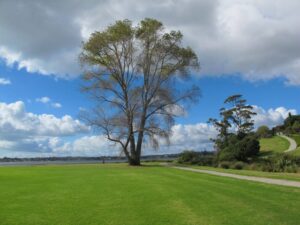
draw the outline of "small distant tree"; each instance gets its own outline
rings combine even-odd
[[[199,69],[199,64],[197,56],[191,48],[182,46],[183,34],[178,31],[166,32],[162,23],[154,19],[144,19],[136,27],[128,20],[118,21],[104,30],[95,32],[91,36],[88,41],[83,44],[80,60],[85,70],[83,77],[85,82],[83,90],[91,94],[97,105],[93,111],[82,116],[90,125],[101,130],[109,140],[119,145],[128,159],[130,165],[140,165],[140,158],[145,138],[153,147],[158,148],[159,139],[164,138],[168,141],[169,134],[174,121],[174,117],[178,115],[178,108],[182,108],[184,103],[196,100],[199,95],[199,87],[191,85],[176,85],[177,80],[187,81],[191,71]]]
[[[268,126],[262,125],[264,126],[261,126],[257,129],[256,134],[257,134],[259,138],[268,138],[273,136],[272,134],[272,130],[270,130]]]
[[[284,133],[288,135],[300,132],[300,115],[292,115],[290,112],[288,116],[285,120],[283,125],[281,126]]]
[[[300,133],[300,121],[295,121],[292,127],[293,132],[296,133]]]

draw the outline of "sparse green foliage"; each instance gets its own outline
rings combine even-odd
[[[227,116],[233,127],[237,128],[237,134],[242,133],[246,133],[244,134],[251,132],[253,129],[253,125],[254,123],[252,117],[257,114],[253,111],[253,107],[250,105],[246,104],[246,100],[242,98],[242,95],[238,94],[230,96],[224,101],[225,105],[229,105],[229,109],[222,110],[224,111],[224,113],[229,116]]]
[[[197,100],[199,93],[199,88],[195,86],[177,89],[174,85],[178,79],[187,79],[191,71],[199,69],[199,64],[197,56],[191,48],[182,46],[183,35],[178,31],[165,32],[163,24],[155,19],[145,18],[135,28],[129,20],[118,21],[103,31],[93,33],[88,41],[83,44],[82,52],[80,58],[83,66],[86,70],[83,76],[85,83],[83,90],[91,93],[98,105],[93,112],[82,116],[91,126],[102,130],[109,140],[118,144],[128,159],[131,165],[139,165],[144,138],[150,143],[156,149],[159,143],[158,139],[164,138],[168,141],[171,127],[177,114],[172,108],[177,107],[183,107],[184,102]]]

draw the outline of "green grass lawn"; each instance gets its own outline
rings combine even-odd
[[[286,139],[283,138],[278,136],[275,136],[271,138],[264,138],[260,139],[260,147],[261,145],[260,151],[264,153],[271,153],[275,152],[279,153],[284,151],[288,149],[290,144],[289,143]]]
[[[288,154],[291,154],[295,156],[300,156],[300,147],[299,147],[294,151],[293,151]]]
[[[292,188],[238,180],[210,175],[196,173],[157,166],[133,167],[116,164],[114,165],[81,165],[17,167],[0,167],[0,225],[9,225],[94,225],[209,225],[298,225],[300,220],[299,208],[300,204],[300,188]]]
[[[296,150],[289,153],[290,154],[297,156],[300,156],[300,135],[292,135],[291,138],[292,138],[296,141],[298,148]]]
[[[300,135],[292,135],[291,138],[293,138],[296,142],[298,147],[299,145],[300,147]]]
[[[227,169],[211,167],[203,166],[188,166],[190,167],[198,169],[202,169],[215,171],[227,173],[242,175],[250,176],[263,177],[278,179],[290,180],[295,181],[299,181],[300,183],[300,173],[292,173],[272,172],[267,172],[252,170],[242,169],[244,170],[231,169]]]

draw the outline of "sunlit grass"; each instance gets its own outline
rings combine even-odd
[[[299,208],[300,204],[300,189],[264,184],[178,170],[155,165],[140,167],[132,167],[122,164],[114,164],[110,165],[79,165],[57,166],[11,167],[0,167],[0,225],[7,225],[88,225],[98,224],[103,225],[233,225],[264,225],[268,224],[281,225],[298,225],[300,220]]]
[[[290,144],[287,140],[283,138],[278,136],[275,136],[271,138],[264,138],[260,139],[260,151],[264,153],[281,153],[288,149]]]

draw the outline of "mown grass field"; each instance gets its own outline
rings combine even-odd
[[[290,144],[289,143],[286,139],[283,138],[278,136],[275,136],[271,138],[264,138],[260,139],[260,151],[264,153],[281,153],[288,149]]]
[[[291,138],[293,138],[296,142],[298,147],[299,145],[300,147],[300,135],[292,135]]]
[[[270,185],[178,170],[170,168],[155,166],[148,166],[132,168],[125,165],[116,164],[112,165],[74,165],[19,167],[0,167],[0,225],[7,225],[82,225],[191,225],[272,225],[299,225],[300,217],[299,209],[300,203],[300,189]]]
[[[300,145],[299,148],[298,146],[296,150],[289,153],[290,154],[294,155],[295,156],[300,156]]]
[[[300,135],[292,135],[291,138],[292,138],[296,141],[297,145],[298,146],[296,150],[290,153],[291,154],[295,155],[296,156],[300,156]]]

